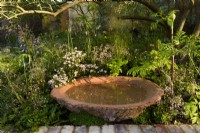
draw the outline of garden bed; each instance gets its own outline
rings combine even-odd
[[[60,0],[45,2],[37,1],[29,3],[30,1],[17,2],[9,1],[0,2],[0,6],[2,10],[0,15],[1,30],[5,31],[5,36],[0,37],[0,129],[5,130],[12,130],[16,132],[26,131],[29,132],[37,130],[41,126],[49,126],[48,130],[54,129],[54,126],[58,125],[60,131],[68,126],[61,127],[68,124],[74,130],[78,130],[80,125],[85,125],[83,130],[90,130],[90,127],[96,126],[101,129],[118,130],[117,124],[123,124],[119,127],[126,127],[126,123],[131,125],[127,127],[132,128],[133,124],[141,129],[145,125],[149,125],[150,129],[155,130],[159,129],[157,124],[162,124],[166,128],[171,127],[181,128],[181,131],[187,129],[198,131],[200,126],[194,126],[189,124],[200,124],[200,39],[198,30],[199,26],[195,28],[194,23],[199,23],[194,16],[195,13],[199,14],[199,2],[195,1],[185,3],[182,1],[168,1],[169,3],[161,1],[148,1],[142,2],[136,1],[101,2],[103,3],[95,2],[80,3],[75,0],[75,6],[71,3],[59,2]],[[53,99],[50,94],[53,88],[64,86],[82,78],[89,78],[97,76],[110,76],[114,77],[121,76],[142,78],[155,83],[161,87],[164,93],[160,101],[144,110],[138,117],[116,123],[110,123],[96,117],[86,114],[85,112],[75,113],[68,110]],[[189,4],[195,11],[188,15],[188,20],[184,21],[186,24],[184,28],[185,32],[181,32],[182,22],[180,27],[177,27],[182,14],[173,9],[181,10],[187,9],[187,7],[175,7],[179,5],[184,6]],[[56,18],[52,18],[38,14],[38,10],[49,10],[46,13],[57,11],[63,7],[67,8],[69,5],[75,7]],[[16,18],[17,14],[21,16],[22,12],[34,14]],[[10,18],[3,23],[3,18],[7,19],[13,16],[14,20]],[[190,34],[193,26],[195,35]],[[33,20],[39,20],[33,27]],[[181,31],[173,34],[171,34],[178,29]],[[176,124],[184,124],[177,127]],[[48,28],[43,27],[45,24]],[[120,98],[124,98],[123,94]],[[59,129],[55,126],[55,130]],[[29,12],[29,9],[34,11]]]

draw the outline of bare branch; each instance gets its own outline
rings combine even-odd
[[[25,12],[25,10],[17,4],[15,7],[23,12]]]
[[[6,13],[8,11],[0,11],[0,14]]]
[[[2,15],[6,18],[8,19],[9,17],[3,13]]]
[[[142,21],[146,21],[151,23],[152,22],[156,22],[156,20],[149,17],[141,16],[122,16],[119,18],[123,19],[136,20]],[[165,22],[159,22],[158,24],[166,28],[166,24],[163,23]]]
[[[123,16],[119,18],[124,19],[138,20],[142,20],[152,22],[156,22],[156,20],[150,18],[150,17],[136,16]]]
[[[45,14],[50,15],[55,17],[64,11],[73,6],[81,2],[83,2],[83,0],[75,0],[74,2],[70,3],[68,3],[63,6],[55,12],[51,11],[39,10],[26,10],[21,6],[15,3],[10,3],[6,2],[8,3],[4,2],[0,3],[0,7],[11,7],[15,9],[19,9],[20,12],[14,15],[9,16],[5,15],[5,12],[8,12],[6,10],[4,13],[4,11],[1,11],[1,14],[8,19],[18,18],[16,17],[27,14],[36,14],[34,13],[41,14]],[[52,11],[52,8],[51,9]]]
[[[53,11],[53,9],[51,5],[49,4],[48,4],[51,11]]]

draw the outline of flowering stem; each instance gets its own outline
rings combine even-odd
[[[173,97],[174,95],[174,62],[175,64],[174,57],[174,49],[172,46],[172,51],[171,64],[171,93]],[[174,32],[173,34],[174,27],[173,29],[174,23],[173,23],[172,23],[171,26],[171,42],[173,45],[173,36]],[[175,17],[174,16],[173,21],[174,22]]]
[[[73,50],[73,43],[71,33],[71,26],[68,30],[68,44],[70,47],[70,52],[72,48]]]

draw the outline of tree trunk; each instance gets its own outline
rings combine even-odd
[[[200,18],[199,21],[196,23],[193,33],[195,36],[199,36],[200,34]]]
[[[198,1],[195,6],[195,12],[196,10],[195,14],[197,15],[196,18],[196,22],[193,33],[195,36],[199,36],[200,34],[200,15],[199,17],[200,11],[200,1]]]
[[[181,14],[180,12],[181,17],[180,15],[180,20],[178,22],[177,28],[177,32],[182,31],[184,27],[188,14],[189,16],[190,10],[191,9],[188,9],[184,10]]]

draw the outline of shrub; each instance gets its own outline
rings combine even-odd
[[[58,123],[60,124],[66,122],[66,117],[60,117],[64,114],[68,114],[67,109],[63,110],[58,104],[54,102],[50,96],[51,87],[48,85],[48,81],[54,73],[54,69],[60,68],[60,58],[63,54],[63,45],[56,44],[49,41],[34,38],[34,37],[30,32],[26,31],[24,35],[19,40],[21,47],[7,47],[1,50],[0,55],[0,94],[0,128],[4,128],[14,129],[14,131],[19,132],[23,130],[36,130],[39,126],[56,124]]]
[[[60,67],[57,71],[56,69],[56,74],[52,77],[54,78],[49,81],[49,84],[53,85],[51,86],[53,87],[59,87],[67,84],[68,83],[73,81],[82,76],[85,76],[100,75],[104,74],[108,71],[104,71],[102,67],[95,65],[97,64],[90,64],[84,63],[84,61],[86,54],[81,51],[77,50],[76,46],[74,49],[70,49],[69,51],[66,51],[65,55],[61,58],[63,58],[62,67]]]
[[[194,89],[193,93],[190,93],[192,89],[191,85],[196,84],[199,79],[199,59],[198,61],[199,55],[199,38],[195,38],[194,36],[188,36],[183,33],[178,33],[174,38],[173,43],[161,43],[161,41],[158,41],[157,48],[148,52],[141,57],[137,63],[132,63],[135,65],[127,73],[136,76],[140,76],[152,80],[158,84],[163,87],[165,93],[160,102],[153,108],[154,116],[151,121],[158,123],[166,123],[166,124],[175,122],[179,121],[184,121],[184,114],[188,118],[194,123],[198,123],[199,119],[198,114],[198,89]],[[173,53],[175,56],[175,66],[174,81],[171,80],[171,58]],[[185,112],[183,107],[185,103]],[[189,90],[188,92],[185,90]]]

